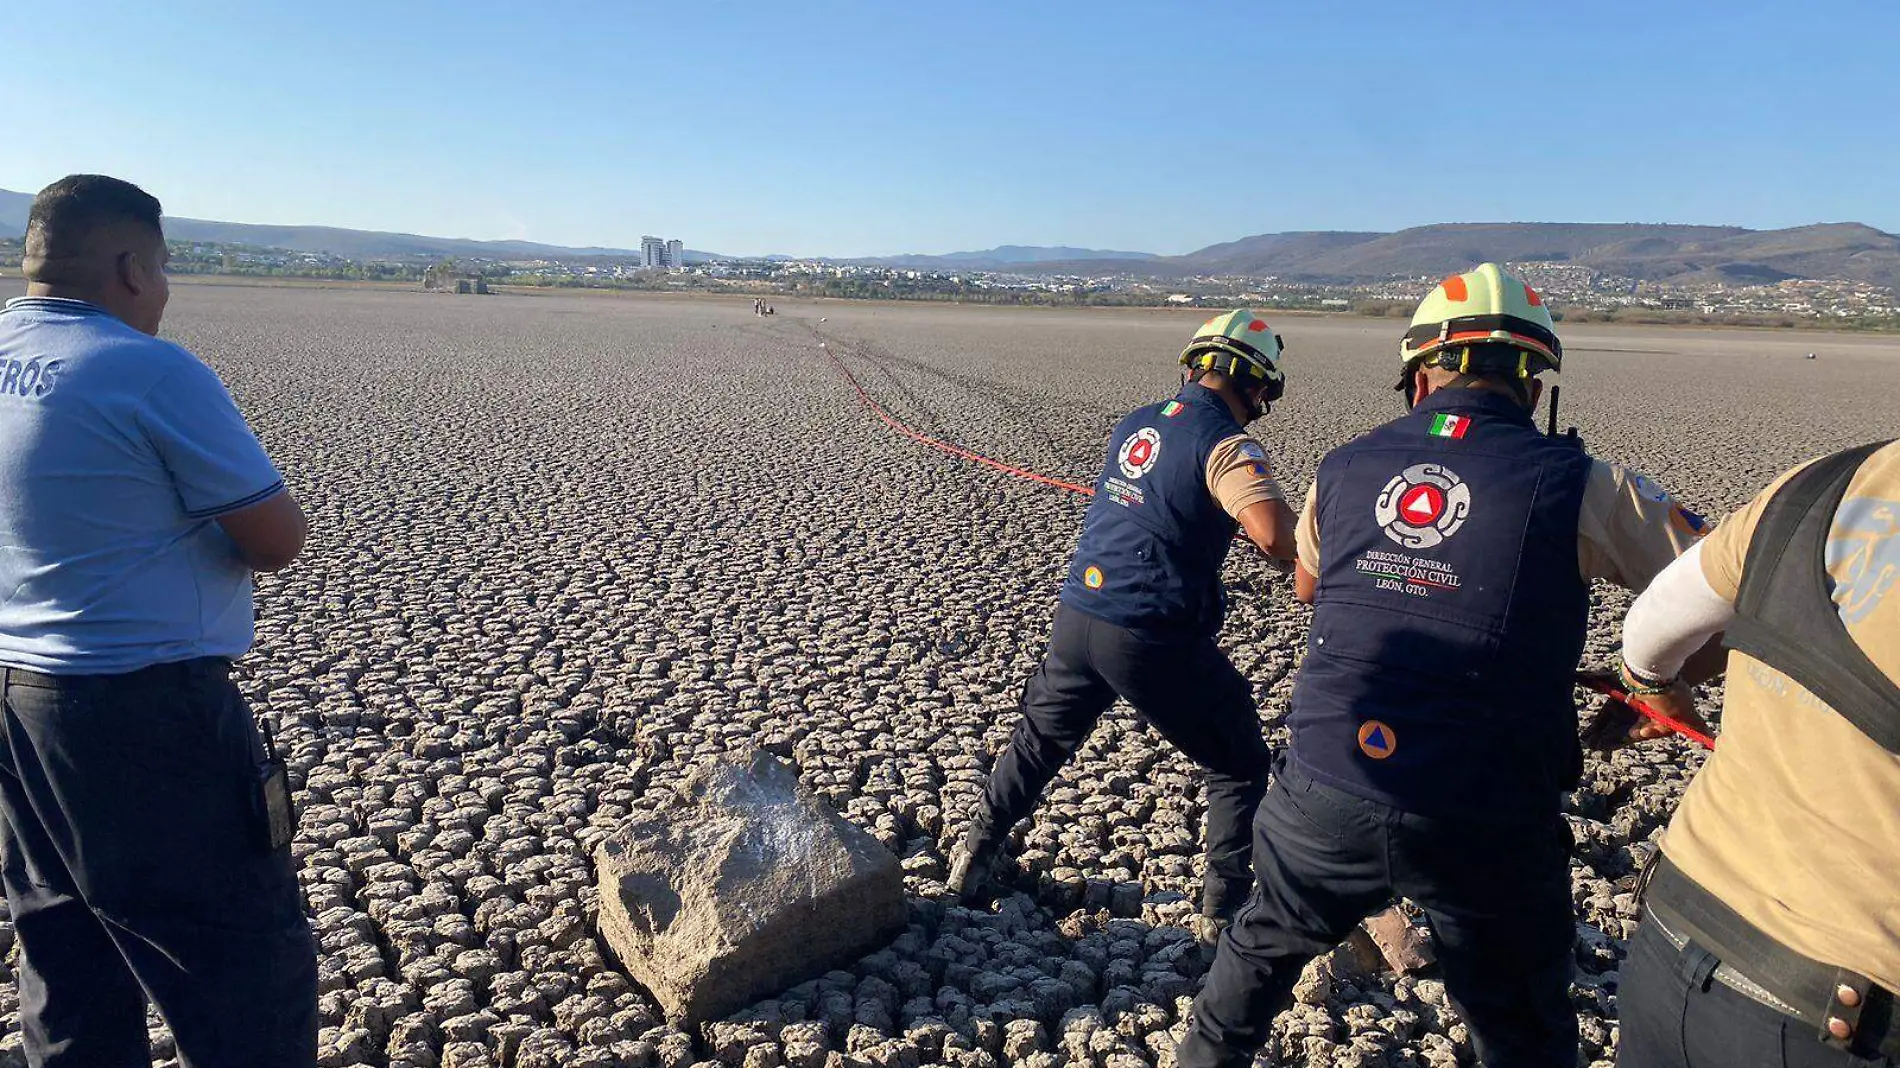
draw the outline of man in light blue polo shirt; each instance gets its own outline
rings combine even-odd
[[[144,1007],[149,996],[174,1032],[181,1061],[195,1068],[315,1063],[315,956],[281,819],[273,835],[263,782],[264,746],[227,670],[253,642],[252,572],[284,568],[302,549],[307,521],[216,374],[186,350],[155,336],[169,295],[159,203],[134,185],[99,175],[73,175],[40,192],[30,212],[23,263],[29,292],[0,311],[0,822],[0,871],[20,949],[20,1017],[29,1059],[52,1068],[149,1064]]]

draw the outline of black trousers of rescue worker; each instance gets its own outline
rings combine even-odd
[[[1630,940],[1618,994],[1619,1024],[1618,1063],[1621,1068],[1890,1068],[1900,1061],[1866,1049],[1856,1052],[1822,1043],[1818,1027],[1745,996],[1714,977],[1715,966],[1723,963],[1691,943],[1679,948],[1659,929],[1653,918],[1646,918]]]
[[[1569,998],[1574,938],[1568,858],[1574,840],[1560,814],[1514,820],[1425,818],[1313,781],[1292,759],[1283,757],[1255,819],[1256,893],[1225,933],[1176,1056],[1181,1068],[1249,1065],[1270,1034],[1273,1018],[1290,1004],[1295,982],[1310,959],[1337,946],[1360,921],[1402,895],[1423,907],[1429,919],[1447,991],[1468,1026],[1485,1068],[1572,1068],[1576,1062],[1578,1029]]]
[[[221,659],[199,659],[124,674],[57,677],[0,668],[0,869],[19,948],[20,1020],[29,1061],[47,1068],[150,1066],[145,1007],[149,996],[173,1032],[181,1065],[196,1068],[315,1065],[317,1024],[315,947],[288,848],[272,850],[257,806],[256,767],[264,756],[256,728]]]
[[[1209,636],[1159,634],[1122,628],[1063,605],[1058,608],[1044,661],[1026,686],[1019,719],[1008,746],[995,764],[977,820],[995,842],[1030,813],[1042,792],[1087,738],[1104,712],[1121,696],[1169,741],[1204,770],[1207,782],[1206,848],[1208,872],[1201,905],[1206,916],[1229,916],[1245,899],[1251,887],[1249,824],[1267,782],[1272,756],[1262,734],[1250,687]]]

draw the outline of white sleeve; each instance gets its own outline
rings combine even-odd
[[[1704,543],[1698,542],[1656,576],[1632,607],[1624,623],[1623,657],[1631,670],[1648,678],[1675,679],[1687,659],[1716,634],[1724,631],[1736,614],[1733,605],[1715,592],[1705,578],[1700,559]]]

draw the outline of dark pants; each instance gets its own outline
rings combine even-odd
[[[995,841],[1031,812],[1039,796],[1119,696],[1205,772],[1207,781],[1206,841],[1208,876],[1203,895],[1203,912],[1220,916],[1236,910],[1251,886],[1249,822],[1266,786],[1271,760],[1248,685],[1210,637],[1167,637],[1120,628],[1064,605],[1058,609],[1044,661],[1025,689],[1021,718],[988,781],[985,808],[976,817]]]
[[[1400,896],[1415,900],[1428,914],[1448,994],[1470,1028],[1479,1056],[1488,1068],[1575,1068],[1578,1026],[1568,998],[1574,939],[1568,859],[1573,840],[1560,814],[1517,821],[1430,818],[1406,812],[1314,782],[1291,759],[1283,759],[1256,817],[1254,862],[1258,877],[1257,890],[1224,936],[1178,1053],[1180,1068],[1248,1065],[1270,1034],[1273,1018],[1290,1004],[1292,988],[1308,961],[1338,945],[1361,920]]]
[[[1716,961],[1692,946],[1678,950],[1651,920],[1645,920],[1629,943],[1618,994],[1619,1024],[1618,1063],[1623,1068],[1858,1068],[1895,1065],[1895,1060],[1875,1056],[1869,1059],[1821,1043],[1816,1027],[1746,997],[1711,977]]]
[[[221,659],[162,665],[119,676],[77,676],[53,680],[5,670],[0,707],[0,868],[19,947],[20,1018],[29,1063],[48,1068],[115,1068],[150,1064],[144,1009],[149,996],[173,1031],[181,1064],[196,1068],[314,1065],[316,1030],[315,948],[288,849],[270,850],[257,817],[255,768],[263,756],[257,731]]]

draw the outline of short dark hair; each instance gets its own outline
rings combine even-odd
[[[161,202],[132,183],[104,175],[78,174],[59,179],[39,192],[30,207],[25,237],[26,259],[44,262],[60,260],[83,254],[94,230],[128,222],[148,229],[163,240]]]

